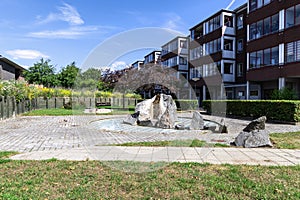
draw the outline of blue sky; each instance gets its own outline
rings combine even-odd
[[[39,0],[0,0],[1,5],[0,20],[0,54],[25,67],[31,66],[42,58],[48,58],[58,71],[63,67],[75,61],[78,67],[81,67],[90,54],[97,46],[118,34],[135,29],[140,29],[149,27],[164,28],[180,32],[185,35],[189,34],[189,29],[214,13],[221,9],[230,6],[231,10],[247,2],[244,0],[191,0],[187,1],[167,0],[154,0],[150,1],[138,0],[111,0],[107,1],[101,0],[67,0],[63,1],[59,0],[47,0],[43,1]],[[138,59],[142,59],[145,54],[152,50],[148,48],[137,51],[131,52],[112,61],[109,66],[113,68],[117,68],[133,62]],[[99,62],[98,67],[108,64]],[[150,36],[144,36],[146,40]]]

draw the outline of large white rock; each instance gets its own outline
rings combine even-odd
[[[204,121],[202,116],[199,111],[195,111],[193,114],[190,127],[191,130],[200,130],[204,128]]]
[[[241,132],[235,139],[235,145],[238,146],[242,146],[246,148],[250,148],[261,147],[269,146],[271,147],[273,146],[269,138],[269,134],[267,131],[263,130],[257,131],[259,130],[254,130],[256,131],[248,132]]]
[[[148,122],[151,121],[154,126],[162,128],[175,128],[175,123],[177,120],[177,109],[176,105],[174,101],[170,95],[160,94],[159,94],[150,99],[141,102],[137,104],[135,111],[135,112],[139,112],[138,120],[138,124],[144,124],[144,122],[150,123]]]

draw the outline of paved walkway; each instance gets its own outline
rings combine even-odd
[[[85,148],[80,148],[67,150],[31,152],[13,156],[12,159],[21,160],[44,160],[54,158],[62,160],[89,160],[112,161],[124,160],[128,161],[151,162],[196,162],[201,163],[224,164],[237,164],[260,165],[279,165],[283,166],[296,165],[300,165],[300,150],[287,150],[264,148],[251,149],[237,148],[200,148],[178,147],[134,147],[100,146],[101,147]]]
[[[119,124],[125,116],[104,116],[94,115],[88,116],[35,117],[20,117],[3,121],[0,121],[0,151],[17,151],[23,153],[14,157],[21,159],[45,159],[54,157],[59,159],[82,160],[88,159],[95,160],[107,160],[124,159],[144,161],[180,161],[178,162],[191,161],[217,163],[226,163],[271,164],[281,164],[286,165],[295,164],[299,164],[299,151],[268,149],[218,148],[181,148],[165,147],[161,148],[137,147],[109,147],[104,145],[119,144],[129,142],[195,139],[228,144],[233,141],[237,134],[250,122],[245,120],[225,119],[225,122],[228,127],[229,133],[225,134],[213,133],[209,131],[179,131],[140,127],[133,127],[129,125]],[[272,132],[287,132],[300,131],[300,126],[276,124],[266,124],[266,129]],[[221,117],[204,116],[204,118],[221,122]],[[191,113],[178,114],[181,117],[191,117]],[[151,153],[147,152],[148,156],[143,154],[148,148]],[[119,155],[114,152],[115,148],[119,150]],[[172,152],[179,157],[174,158]],[[168,151],[172,149],[171,155]],[[155,154],[152,152],[160,152]],[[128,157],[124,158],[126,154]],[[129,151],[129,153],[123,153]]]

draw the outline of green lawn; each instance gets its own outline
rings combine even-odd
[[[300,149],[300,132],[292,132],[290,133],[278,133],[270,134],[270,138],[274,146],[274,147],[282,149]]]
[[[277,167],[219,165],[188,163],[184,164],[180,163],[174,163],[158,170],[146,173],[128,173],[113,170],[103,163],[95,161],[76,162],[66,161],[59,161],[53,159],[45,161],[11,161],[0,163],[0,199],[14,200],[25,199],[300,199],[300,193],[299,189],[300,179],[300,166],[286,167]],[[132,166],[142,164],[138,163],[128,162],[127,165]],[[150,163],[150,165],[155,165],[158,163]]]
[[[154,147],[165,146],[184,147],[229,147],[228,145],[219,143],[214,143],[216,144],[210,143],[206,143],[205,141],[197,140],[199,139],[195,139],[193,140],[183,140],[165,141],[147,142],[136,142],[120,144],[117,146],[147,146]]]
[[[94,113],[89,114],[84,114],[82,110],[68,109],[59,108],[55,109],[43,109],[33,110],[29,112],[23,114],[23,116],[58,116],[73,115],[93,115]],[[133,111],[120,109],[116,109],[112,111],[114,112],[109,113],[97,114],[98,115],[116,115],[133,113]]]

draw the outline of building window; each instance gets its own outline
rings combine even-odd
[[[264,59],[263,65],[264,64],[266,66],[270,65],[271,63],[271,49],[265,49],[264,52],[263,56],[264,55],[263,59]]]
[[[203,46],[200,46],[194,49],[190,50],[190,59],[193,60],[197,59],[203,56]]]
[[[263,6],[268,4],[272,1],[274,0],[250,0],[249,3],[249,10],[250,12],[255,10]]]
[[[267,35],[276,32],[278,32],[279,28],[279,14],[275,14],[275,15],[266,18],[250,25],[249,32],[249,38],[250,40],[257,39],[263,36],[263,35]]]
[[[242,77],[243,75],[243,63],[239,63],[237,66],[237,75],[238,77]]]
[[[277,46],[278,47],[273,47],[271,50],[271,65],[275,65],[279,63],[279,47]]]
[[[279,14],[276,14],[272,16],[271,19],[271,27],[272,33],[277,32],[279,29]]]
[[[231,27],[233,27],[233,18],[234,17],[225,15],[224,18],[224,26]]]
[[[221,50],[221,40],[220,38],[209,42],[205,44],[205,55],[209,55],[217,52]]]
[[[250,96],[258,96],[259,93],[258,90],[252,90],[254,91],[250,91]]]
[[[265,18],[263,22],[264,25],[263,30],[263,35],[267,35],[271,33],[271,18],[269,17],[270,18]]]
[[[249,8],[250,12],[256,10],[257,8],[257,0],[250,0],[249,3]]]
[[[238,42],[237,50],[238,52],[239,53],[243,51],[243,39],[239,39]]]
[[[286,13],[285,19],[286,25],[285,23],[286,28],[287,28],[291,27],[295,25],[299,25],[300,23],[300,4],[298,4],[298,5],[290,7],[291,8],[286,9],[285,13]]]
[[[249,35],[249,39],[252,40],[252,39],[256,39],[256,23],[254,23],[250,25]]]
[[[242,29],[243,27],[243,15],[239,15],[237,18],[237,27],[238,29]]]
[[[233,40],[231,40],[225,39],[224,42],[224,50],[233,51]]]
[[[201,70],[203,68],[200,67],[196,68],[191,68],[190,74],[191,73],[190,75],[191,79],[194,78],[200,78],[201,76],[199,69]]]
[[[244,91],[239,91],[238,94],[239,98],[240,97],[246,96],[245,95]]]
[[[224,63],[224,74],[232,74],[233,72],[233,64],[231,63]]]
[[[250,55],[250,68],[259,68],[263,66],[276,65],[279,63],[279,47],[277,46],[275,47],[266,49],[255,52],[251,52]]]
[[[286,62],[291,62],[300,61],[300,40],[298,41],[297,41],[289,43],[286,44]]]
[[[185,57],[179,57],[179,64],[182,65],[187,65],[187,58]]]
[[[187,47],[187,41],[180,41],[180,48],[182,48],[186,49]]]
[[[217,29],[220,28],[220,15],[212,19],[205,23],[206,25],[206,33],[208,33],[212,32]]]

